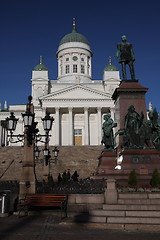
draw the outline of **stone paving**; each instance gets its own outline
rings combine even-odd
[[[0,239],[3,240],[72,240],[73,238],[77,240],[91,240],[89,239],[96,240],[135,240],[156,240],[160,239],[160,231],[134,231],[116,230],[103,228],[103,226],[99,227],[95,224],[76,223],[70,222],[67,218],[61,221],[60,217],[55,216],[51,215],[35,215],[24,217],[19,218],[15,215],[10,215],[12,216],[0,218]]]

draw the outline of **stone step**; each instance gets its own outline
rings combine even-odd
[[[153,205],[144,204],[140,205],[142,204],[123,204],[125,205],[119,204],[104,204],[103,206],[103,210],[114,210],[112,211],[117,210],[138,210],[136,211],[140,210],[155,211],[153,210],[160,211],[160,201],[159,204],[151,204]]]
[[[125,211],[115,210],[114,211],[110,210],[96,209],[98,210],[91,210],[90,213],[91,216],[102,216],[106,217],[111,216],[125,216]]]
[[[94,210],[90,211],[91,216],[95,216],[116,217],[145,217],[143,218],[147,217],[151,217],[155,218],[156,217],[160,217],[160,211],[128,211],[118,210],[120,211],[114,210],[115,211],[109,210],[103,210],[99,209],[101,210]]]
[[[147,193],[143,192],[141,192],[137,193],[139,192],[133,193],[134,192],[130,193],[119,193],[119,199],[155,199],[155,198],[160,200],[160,192],[151,192],[153,193],[149,192],[151,193],[147,192],[149,193],[145,192]]]
[[[147,205],[154,204],[152,205],[156,204],[160,204],[160,199],[118,199],[118,204],[149,204]]]
[[[148,218],[138,217],[107,217],[106,222],[109,223],[113,223],[111,224],[116,223],[131,224],[156,224],[160,225],[160,219],[158,218],[150,217],[152,218],[146,217]]]
[[[131,192],[133,193],[119,193],[119,199],[147,199],[148,197],[147,193],[139,193],[135,192],[137,193]]]
[[[94,223],[92,222],[96,223],[100,223],[113,224],[143,224],[154,225],[152,224],[160,225],[160,219],[157,217],[145,217],[147,218],[141,217],[120,217],[114,216],[116,217],[111,216],[113,217],[96,216],[91,216],[89,220],[89,222]]]

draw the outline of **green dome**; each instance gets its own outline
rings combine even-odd
[[[117,69],[115,65],[111,64],[110,64],[104,68],[104,71],[117,71]]]
[[[47,67],[43,64],[41,63],[37,65],[36,65],[34,69],[34,71],[48,71]]]
[[[60,45],[65,44],[63,43],[76,42],[81,42],[89,45],[89,42],[86,37],[79,33],[78,34],[74,28],[72,31],[72,33],[70,33],[64,36],[61,40],[59,44]]]

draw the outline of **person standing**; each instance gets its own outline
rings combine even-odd
[[[79,176],[77,172],[78,171],[75,171],[72,176],[72,180],[78,182],[78,178]]]

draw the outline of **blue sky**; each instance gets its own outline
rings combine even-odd
[[[93,53],[92,68],[92,73],[93,79],[102,79],[104,66],[108,65],[108,60],[109,56],[114,56],[116,52],[116,46],[124,33],[127,37],[127,41],[132,42],[136,59],[135,64],[135,69],[136,77],[143,86],[149,88],[146,98],[146,105],[150,102],[160,111],[159,91],[160,83],[160,3],[156,0],[149,1],[141,0],[113,0],[115,1],[101,0],[96,1],[90,0],[8,0],[1,0],[0,7],[0,29],[1,33],[0,44],[0,102],[3,106],[5,99],[9,104],[26,104],[27,98],[31,93],[31,73],[33,69],[39,62],[39,56],[43,55],[43,63],[49,68],[49,79],[57,79],[57,67],[56,52],[60,41],[63,36],[71,32],[72,28],[72,17],[76,18],[77,31],[88,38]],[[121,67],[117,60],[113,59],[113,63],[121,72]]]

